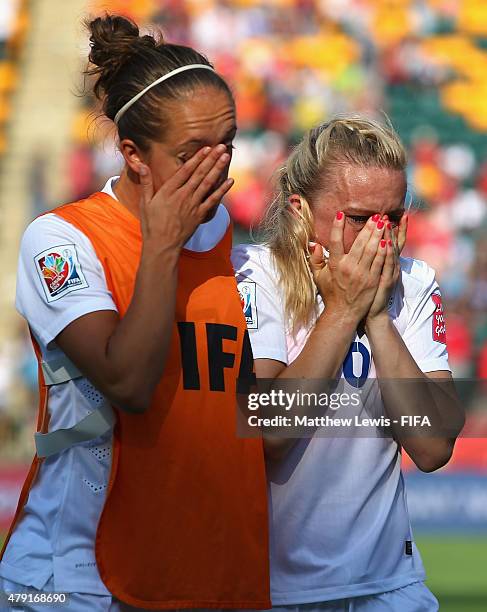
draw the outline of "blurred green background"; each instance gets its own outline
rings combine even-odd
[[[422,556],[427,575],[427,584],[439,600],[441,612],[484,612],[487,608],[487,537],[439,535],[437,536],[424,536],[416,537],[416,541]]]

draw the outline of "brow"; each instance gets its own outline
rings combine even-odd
[[[377,213],[372,211],[359,208],[348,207],[350,208],[343,209],[345,213],[360,216],[365,216],[369,217]],[[400,214],[404,213],[404,207],[400,207],[391,211],[385,214],[392,215]]]

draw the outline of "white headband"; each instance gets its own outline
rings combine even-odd
[[[124,113],[137,101],[148,91],[153,87],[157,85],[167,79],[175,75],[187,70],[200,68],[203,69],[207,69],[215,72],[212,67],[204,64],[192,64],[180,67],[166,74],[159,78],[151,84],[137,94],[125,104],[124,104],[116,114],[114,118],[114,123],[117,124]]]

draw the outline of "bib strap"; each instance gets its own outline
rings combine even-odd
[[[48,386],[59,384],[78,378],[82,377],[83,375],[79,370],[67,357],[63,356],[52,360],[48,362],[43,360],[41,363],[45,384]]]
[[[70,428],[62,429],[46,433],[35,433],[35,441],[37,456],[41,458],[48,457],[59,453],[75,445],[95,439],[109,431],[116,424],[116,416],[110,404],[106,403],[99,408],[89,414]]]

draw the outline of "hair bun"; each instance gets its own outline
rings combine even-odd
[[[97,67],[89,73],[100,75],[100,84],[103,88],[126,62],[138,51],[142,48],[155,47],[158,42],[151,36],[139,36],[139,28],[134,22],[122,16],[107,14],[103,17],[99,17],[86,23],[90,36],[90,48],[89,61]]]

